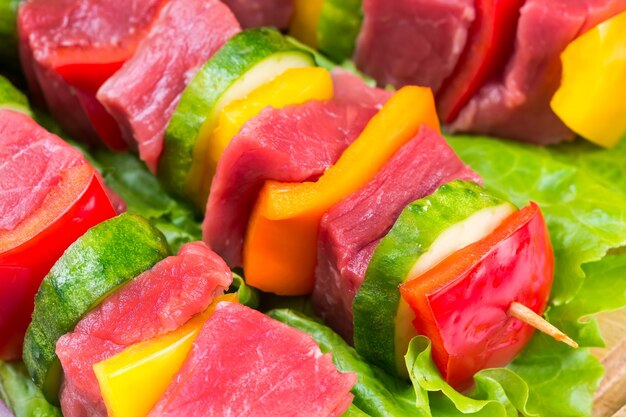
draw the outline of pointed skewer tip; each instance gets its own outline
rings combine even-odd
[[[572,339],[532,310],[522,304],[516,302],[512,302],[508,310],[508,315],[517,319],[552,337],[558,341],[562,342],[574,348],[578,348],[578,344]]]

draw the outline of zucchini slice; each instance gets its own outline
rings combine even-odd
[[[360,31],[363,19],[362,0],[324,0],[317,26],[317,40],[319,50],[337,63],[341,63],[352,57],[356,45],[356,41]]]
[[[125,213],[102,223],[90,229],[67,249],[42,282],[35,299],[35,306],[31,323],[26,333],[24,344],[23,359],[33,380],[42,390],[48,401],[58,405],[58,393],[61,381],[62,371],[56,352],[56,342],[64,334],[70,332],[86,313],[99,303],[102,299],[170,254],[164,235],[146,219],[140,216]]]
[[[184,91],[179,104],[166,130],[165,145],[158,169],[158,176],[169,190],[194,202],[199,210],[204,211],[215,167],[209,155],[209,142],[221,111],[231,102],[245,97],[254,90],[290,68],[315,66],[315,61],[311,54],[288,40],[276,30],[264,28],[246,30],[234,36],[205,64]]]
[[[354,340],[357,351],[364,357],[396,375],[408,376],[404,360],[409,342],[416,334],[412,323],[416,316],[400,296],[399,287],[405,281],[415,279],[454,252],[487,236],[516,209],[513,205],[489,193],[473,182],[454,181],[440,187],[431,195],[410,204],[405,208],[389,233],[377,246],[367,270],[365,278],[354,300]]]

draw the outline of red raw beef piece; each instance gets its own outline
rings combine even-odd
[[[147,37],[143,39],[133,57],[126,62],[118,72],[104,83],[97,94],[97,98],[113,116],[119,125],[124,138],[131,143],[137,144],[141,158],[154,173],[162,150],[165,130],[185,88],[200,68],[229,38],[240,31],[240,26],[229,8],[218,0],[171,0],[162,10]]]
[[[356,139],[370,119],[391,94],[386,91],[370,88],[352,74],[333,74],[335,92],[334,99],[326,102],[313,101],[280,109],[268,108],[246,124],[225,150],[218,164],[207,204],[203,228],[203,240],[233,267],[242,266],[242,248],[249,219],[258,195],[265,181],[299,182],[315,180],[340,157],[343,151]]]
[[[341,374],[332,362],[330,354],[322,354],[318,345],[309,335],[270,318],[259,312],[239,304],[222,302],[217,305],[215,312],[202,328],[185,363],[168,388],[166,392],[150,413],[149,417],[179,417],[225,416],[252,417],[298,416],[317,417],[339,416],[350,406],[353,397],[350,390],[357,380],[355,374]]]
[[[294,0],[224,0],[224,3],[229,6],[241,24],[242,27],[247,28],[273,26],[279,29],[287,29],[293,12],[293,4]]]
[[[626,9],[626,0],[527,0],[521,9],[514,50],[502,76],[488,83],[470,100],[450,127],[451,131],[480,133],[542,144],[550,144],[574,138],[573,134],[550,109],[550,100],[560,85],[561,73],[560,55],[568,44],[585,31]]]
[[[216,296],[221,295],[229,286],[232,280],[231,272],[223,261],[201,241],[182,245],[178,255],[169,257],[156,264],[153,268],[143,273],[107,298],[79,322],[73,331],[61,337],[57,343],[56,351],[64,370],[64,380],[61,390],[61,404],[64,417],[87,417],[100,416],[105,417],[107,413],[93,369],[94,364],[113,356],[129,346],[175,330],[195,315],[205,310]]]
[[[323,216],[318,237],[318,256],[315,285],[312,297],[315,308],[325,321],[347,340],[351,342],[353,335],[353,317],[352,302],[364,278],[366,270],[377,244],[389,231],[406,205],[431,193],[442,184],[458,179],[480,182],[480,177],[462,162],[447,144],[443,137],[427,126],[422,126],[416,136],[406,144],[388,161],[380,172],[366,185],[334,206]]]
[[[27,0],[20,6],[18,17],[18,28],[20,36],[20,54],[24,71],[30,88],[36,99],[46,106],[67,132],[89,143],[98,143],[98,136],[107,146],[118,150],[126,147],[115,122],[94,96],[102,83],[112,75],[135,52],[137,45],[156,17],[165,0]]]
[[[362,79],[347,71],[338,67],[332,70],[333,87],[334,91],[333,101],[338,103],[357,104],[362,106],[374,108],[380,110],[386,101],[394,94],[390,91],[377,88],[371,88],[366,85]]]
[[[444,81],[453,71],[466,45],[469,29],[475,17],[474,0],[364,0],[363,5],[365,17],[357,43],[355,59],[359,69],[376,79],[379,85],[392,85],[398,88],[405,85],[429,86],[436,93]]]
[[[12,230],[39,208],[50,193],[62,180],[69,170],[88,163],[79,151],[71,147],[61,139],[42,128],[30,118],[22,114],[8,110],[0,110],[0,170],[0,232],[4,230]]]

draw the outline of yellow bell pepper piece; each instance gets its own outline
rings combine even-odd
[[[199,314],[177,329],[164,335],[130,346],[118,354],[93,366],[108,413],[109,417],[139,417],[146,416],[160,398],[164,394],[172,379],[182,366],[192,346],[193,342],[208,318],[214,313],[217,303],[221,301],[238,302],[236,294],[226,294],[216,298],[210,306],[203,313]]]
[[[283,295],[302,295],[312,292],[317,254],[317,232],[322,215],[336,203],[365,185],[384,165],[400,147],[410,141],[423,123],[439,131],[439,123],[436,113],[432,92],[428,88],[409,86],[399,90],[370,121],[355,142],[344,152],[335,165],[328,169],[317,182],[292,183],[266,182],[258,199],[249,224],[244,246],[244,268],[248,284],[263,290]]]
[[[572,42],[561,55],[563,70],[562,82],[551,102],[552,109],[567,126],[581,136],[601,146],[612,147],[626,134],[626,107],[624,100],[626,89],[624,82],[626,78],[626,11],[593,28]]]
[[[315,49],[318,47],[317,28],[321,13],[323,4],[323,0],[294,0],[294,9],[290,25],[289,34],[304,43]]]
[[[231,103],[223,109],[219,116],[218,127],[214,130],[209,146],[210,160],[217,166],[219,159],[234,136],[236,136],[246,122],[256,116],[266,107],[281,108],[291,105],[301,104],[311,100],[330,100],[333,96],[333,83],[330,73],[325,69],[317,67],[303,67],[290,69],[255,90],[246,97]]]

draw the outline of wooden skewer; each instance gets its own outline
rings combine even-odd
[[[542,317],[527,307],[517,302],[512,302],[508,310],[508,315],[517,319],[552,337],[558,341],[562,342],[574,348],[578,348],[578,344],[568,336],[547,321]]]

